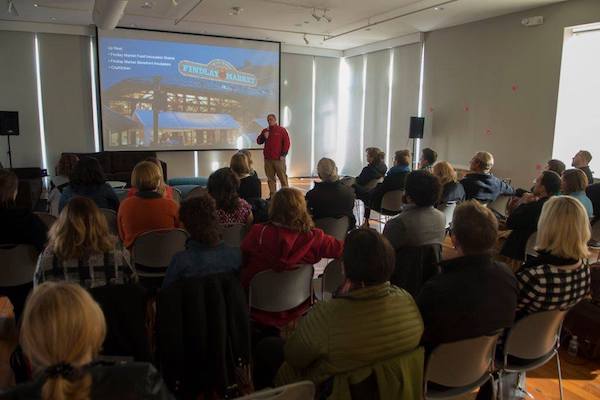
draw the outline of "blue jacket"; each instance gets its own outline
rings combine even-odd
[[[113,188],[108,183],[103,183],[105,184],[82,187],[75,187],[70,184],[63,189],[59,202],[59,213],[63,209],[72,198],[78,196],[89,198],[94,201],[99,208],[111,209],[117,213],[119,206],[119,200]]]
[[[172,259],[161,287],[165,288],[179,280],[190,277],[199,277],[219,273],[239,271],[242,259],[240,249],[226,245],[224,242],[220,242],[217,246],[211,247],[205,244],[200,243],[192,239],[188,239],[185,250],[178,253]]]
[[[511,186],[500,179],[491,174],[485,173],[469,173],[460,182],[463,186],[467,200],[471,199],[475,199],[482,202],[487,203],[493,202],[499,195],[514,195],[515,191]]]

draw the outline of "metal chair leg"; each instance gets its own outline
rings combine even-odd
[[[562,380],[561,367],[560,363],[559,354],[557,350],[556,353],[556,358],[558,374],[559,387],[560,393],[560,399],[563,400],[563,391]]]
[[[503,381],[502,376],[503,378],[502,370],[499,370],[498,373],[498,399],[502,400],[503,398]]]

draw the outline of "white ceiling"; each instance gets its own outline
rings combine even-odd
[[[429,31],[559,2],[566,0],[147,0],[129,0],[125,14],[120,22],[119,26],[183,32],[204,33],[229,36],[273,40],[295,45],[306,45],[303,38],[305,34],[311,46],[343,50],[413,33]],[[10,20],[77,25],[91,25],[94,0],[13,0],[14,9],[12,13],[8,12],[9,0],[0,0],[0,20]],[[314,7],[317,15],[322,15],[324,9],[333,22],[317,21],[311,16]],[[231,7],[244,8],[238,15],[230,15]]]

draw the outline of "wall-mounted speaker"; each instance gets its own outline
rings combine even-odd
[[[423,138],[424,126],[425,118],[423,117],[414,117],[414,116],[410,118],[409,138],[414,139],[418,138],[421,139]]]
[[[0,111],[0,136],[14,136],[19,135],[19,123],[18,112],[14,111]]]

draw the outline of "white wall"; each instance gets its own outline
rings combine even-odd
[[[424,145],[438,150],[439,158],[461,165],[467,164],[475,151],[490,150],[496,158],[495,174],[512,179],[517,186],[528,187],[541,166],[551,158],[556,111],[564,27],[600,21],[600,0],[572,0],[567,2],[463,25],[426,34],[425,43],[424,110],[426,121]],[[543,15],[546,22],[541,26],[528,28],[519,24],[523,17]],[[562,160],[569,165],[571,160]]]

